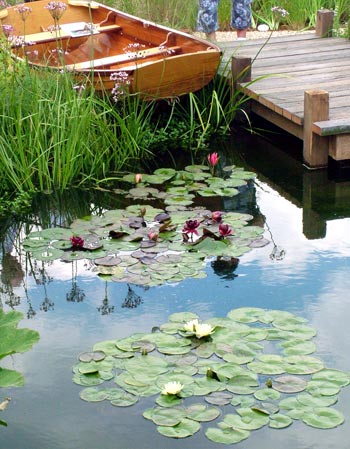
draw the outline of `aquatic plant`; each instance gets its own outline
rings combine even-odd
[[[264,228],[256,226],[248,226],[248,222],[252,219],[251,215],[233,212],[210,211],[203,207],[196,207],[194,203],[196,196],[233,196],[239,193],[235,187],[246,185],[248,179],[254,177],[253,173],[244,171],[235,167],[228,167],[225,178],[212,177],[207,166],[190,165],[184,170],[158,169],[152,174],[142,174],[142,182],[135,184],[135,173],[129,173],[119,179],[127,186],[117,192],[137,202],[123,209],[109,210],[101,216],[92,216],[87,219],[78,219],[73,221],[69,228],[52,228],[30,233],[23,242],[23,247],[35,260],[48,261],[59,259],[63,262],[71,262],[81,259],[93,260],[93,270],[99,275],[116,282],[151,286],[177,282],[189,277],[199,278],[205,276],[206,259],[213,256],[235,258],[239,257],[254,246],[263,246],[270,242],[262,237]],[[152,204],[153,199],[164,200],[165,208],[155,208]],[[218,217],[226,219],[224,225]]]
[[[0,332],[1,336],[0,341],[0,360],[8,356],[18,353],[22,353],[28,351],[39,339],[39,333],[33,330],[24,328],[17,328],[18,323],[23,317],[22,313],[15,311],[4,312],[2,308],[0,308]],[[17,371],[0,367],[0,388],[18,387],[24,385],[24,376]],[[6,399],[0,403],[0,410],[4,411],[6,409],[8,402]],[[0,420],[0,425],[7,425],[6,421]]]
[[[152,329],[152,333],[137,333],[120,339],[97,342],[90,352],[81,354],[73,369],[73,382],[84,387],[80,394],[81,399],[88,402],[110,401],[112,405],[122,407],[131,406],[146,397],[154,397],[155,405],[143,411],[143,416],[155,424],[159,433],[170,438],[183,438],[191,436],[200,431],[203,423],[217,420],[215,426],[206,427],[205,436],[214,443],[233,444],[248,438],[252,432],[267,426],[271,429],[282,429],[292,425],[295,420],[319,429],[331,429],[344,423],[344,415],[331,406],[337,403],[339,391],[350,383],[349,374],[333,368],[326,367],[321,359],[312,355],[317,350],[312,340],[317,331],[309,326],[306,319],[285,311],[269,310],[256,307],[242,307],[230,311],[226,317],[214,317],[201,324],[198,315],[192,312],[182,312],[171,314],[168,322]],[[204,331],[197,336],[195,330],[201,326]]]

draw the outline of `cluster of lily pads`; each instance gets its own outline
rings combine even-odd
[[[96,343],[90,352],[82,353],[73,368],[73,382],[86,387],[80,393],[81,399],[90,402],[110,401],[112,405],[122,407],[134,405],[143,397],[155,396],[155,406],[143,411],[143,416],[155,424],[159,433],[170,438],[183,438],[191,436],[201,430],[201,424],[216,420],[216,426],[206,427],[205,434],[212,441],[225,444],[237,443],[249,437],[252,431],[268,426],[273,429],[281,429],[290,426],[294,420],[299,420],[310,426],[323,429],[333,428],[345,422],[342,413],[332,407],[337,401],[339,391],[350,383],[349,374],[336,369],[327,368],[321,359],[310,355],[317,350],[311,339],[317,334],[315,330],[307,324],[307,320],[289,312],[257,308],[243,307],[230,311],[224,318],[212,318],[203,324],[194,312],[173,313],[166,323],[148,333],[137,333],[125,338]]]
[[[264,246],[268,241],[262,237],[263,228],[256,226],[247,226],[252,217],[247,213],[211,211],[203,207],[196,207],[193,203],[196,196],[232,196],[239,193],[236,187],[244,185],[254,174],[233,167],[229,168],[228,175],[223,178],[212,176],[206,166],[192,165],[181,171],[170,169],[158,169],[152,175],[140,174],[129,174],[122,177],[121,181],[128,184],[126,190],[120,190],[116,192],[137,201],[143,200],[141,204],[134,204],[122,209],[108,211],[102,216],[92,216],[87,219],[76,219],[69,228],[52,228],[31,232],[23,242],[23,246],[36,260],[49,261],[59,259],[65,262],[70,262],[81,259],[93,260],[94,269],[100,276],[108,276],[112,281],[151,286],[177,282],[189,277],[205,277],[204,269],[207,257],[238,258],[253,247]],[[164,209],[154,207],[151,203],[160,199],[166,204]],[[160,185],[163,190],[154,186]]]

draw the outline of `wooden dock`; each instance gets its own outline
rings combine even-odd
[[[311,168],[325,167],[334,161],[348,164],[350,160],[350,39],[323,36],[317,28],[314,33],[302,33],[294,35],[276,36],[271,35],[270,39],[258,39],[220,43],[224,55],[223,60],[232,64],[232,86],[251,98],[248,111],[253,112],[295,136],[303,140],[303,158],[306,165]]]

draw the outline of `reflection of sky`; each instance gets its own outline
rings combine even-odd
[[[107,283],[108,302],[115,307],[113,314],[102,316],[97,310],[105,296],[105,283],[90,271],[84,272],[83,265],[79,264],[77,282],[86,295],[81,303],[66,302],[66,295],[71,287],[71,265],[55,262],[46,270],[55,280],[46,286],[47,293],[55,308],[45,313],[39,310],[44,297],[44,288],[29,278],[28,298],[37,313],[32,320],[24,320],[20,325],[37,329],[40,333],[40,342],[29,352],[6,360],[2,363],[19,370],[26,376],[26,387],[5,393],[13,398],[5,415],[0,416],[9,422],[9,427],[0,433],[0,447],[6,449],[148,449],[156,447],[164,449],[211,449],[222,446],[209,442],[201,432],[193,437],[178,441],[159,436],[154,425],[142,418],[142,411],[153,404],[153,399],[142,399],[138,405],[125,409],[114,408],[107,403],[89,404],[79,400],[80,387],[71,383],[71,368],[80,352],[90,350],[97,341],[126,337],[135,332],[150,332],[151,328],[166,322],[169,315],[175,312],[190,310],[195,311],[204,319],[214,316],[225,316],[229,310],[237,307],[248,306],[288,310],[306,317],[318,332],[316,339],[318,354],[329,366],[350,371],[350,338],[348,330],[350,311],[350,289],[349,264],[350,244],[349,219],[328,221],[325,239],[309,240],[303,235],[302,211],[268,187],[257,190],[257,201],[276,244],[287,252],[282,260],[271,260],[272,243],[243,256],[235,272],[239,276],[231,280],[218,276],[208,266],[206,279],[189,279],[177,285],[146,289],[134,287],[134,291],[142,297],[143,302],[133,309],[122,307],[127,293],[125,284]],[[347,416],[345,425],[327,432],[307,427],[298,421],[283,431],[263,430],[252,432],[250,438],[236,446],[240,449],[281,449],[327,449],[331,448],[347,449],[350,437],[349,386],[341,395],[337,408]],[[26,312],[28,305],[24,298],[18,310]],[[23,289],[18,287],[18,292],[23,296]],[[267,231],[266,238],[272,239]]]

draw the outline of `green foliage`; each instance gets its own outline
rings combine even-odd
[[[0,332],[1,336],[0,343],[0,359],[13,354],[28,351],[39,339],[39,333],[33,330],[22,328],[18,329],[17,326],[19,322],[23,317],[22,313],[16,311],[12,311],[5,313],[0,307]],[[5,369],[0,367],[0,387],[5,387],[22,386],[24,383],[24,378],[22,374],[14,370]]]
[[[140,159],[150,157],[148,147],[151,140],[154,125],[151,121],[153,104],[141,102],[137,96],[129,96],[125,101],[117,104],[110,102],[108,98],[99,98],[90,90],[75,89],[74,80],[67,74],[39,73],[21,65],[19,71],[16,63],[15,70],[4,70],[0,76],[0,87],[2,94],[0,100],[0,173],[2,181],[0,194],[19,192],[50,191],[54,189],[62,190],[72,185],[84,185],[90,183],[95,179],[101,179],[111,172],[129,166]],[[6,59],[1,66],[6,66]]]

